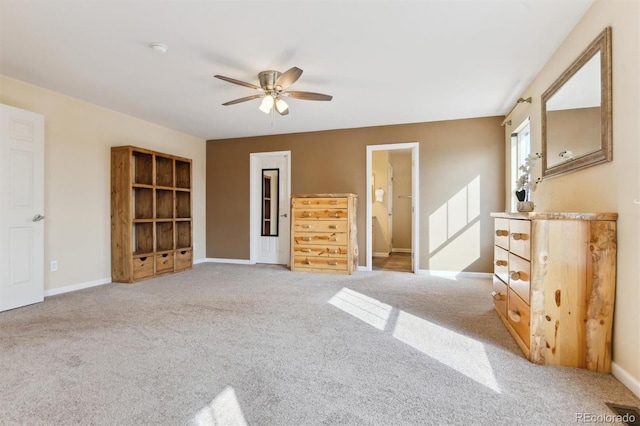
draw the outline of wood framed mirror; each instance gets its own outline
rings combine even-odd
[[[553,84],[542,96],[542,177],[550,177],[560,175],[612,160],[612,87],[611,54],[611,28],[607,27],[596,38]]]

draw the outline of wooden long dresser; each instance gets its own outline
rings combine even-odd
[[[577,367],[605,373],[611,372],[611,343],[616,277],[616,213],[531,212],[527,213],[493,213],[495,228],[493,296],[495,310],[527,358],[534,363]]]
[[[343,194],[307,194],[293,195],[291,199],[291,271],[307,271],[333,273],[351,274],[357,269],[358,261],[357,229],[356,222],[357,195],[349,193]]]

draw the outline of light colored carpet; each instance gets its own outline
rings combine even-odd
[[[131,285],[111,284],[48,298],[43,303],[0,314],[0,424],[106,424],[238,424],[261,425],[377,424],[390,425],[419,424],[574,424],[578,413],[611,416],[605,401],[638,407],[640,401],[612,376],[579,369],[533,365],[525,360],[492,308],[489,280],[471,279],[453,280],[386,271],[360,272],[347,276],[291,272],[279,266],[202,264],[189,271]]]

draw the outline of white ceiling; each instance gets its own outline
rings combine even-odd
[[[89,0],[0,0],[0,73],[27,82],[205,139],[214,139],[502,115],[507,112],[594,0],[547,0],[299,1]],[[333,94],[331,103],[289,99],[290,114],[285,117],[266,115],[258,110],[259,100],[224,107],[223,102],[257,93],[253,90],[212,78],[215,73],[258,84],[257,72],[268,69],[284,71],[294,65],[304,70],[302,77],[289,89]],[[169,47],[165,55],[157,54],[148,47],[150,42],[163,42]]]

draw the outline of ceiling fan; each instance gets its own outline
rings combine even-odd
[[[255,99],[263,99],[259,109],[267,114],[273,110],[277,112],[281,115],[287,115],[289,112],[288,104],[282,99],[288,97],[296,99],[320,101],[332,101],[332,96],[320,93],[300,91],[286,91],[287,88],[297,81],[302,74],[303,70],[296,67],[292,67],[283,73],[273,70],[262,71],[258,75],[260,86],[217,74],[213,77],[232,83],[257,90],[261,93],[233,100],[222,104],[224,106],[232,105],[243,102]]]

